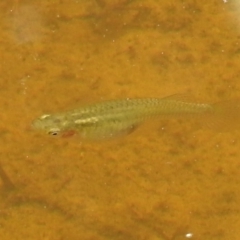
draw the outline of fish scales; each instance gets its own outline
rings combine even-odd
[[[208,112],[213,112],[213,105],[209,104],[190,102],[181,95],[174,95],[166,98],[153,98],[131,99],[116,100],[103,102],[68,111],[61,113],[43,115],[34,121],[32,125],[34,128],[43,130],[51,134],[56,135],[60,132],[63,131],[73,130],[81,133],[82,137],[89,138],[105,138],[115,136],[122,133],[129,132],[135,129],[135,127],[145,120],[152,117],[157,117],[172,115],[172,116],[183,115],[197,115]]]

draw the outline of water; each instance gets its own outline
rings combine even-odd
[[[1,35],[0,51],[2,61],[0,66],[1,130],[1,168],[5,171],[15,188],[8,191],[2,182],[0,201],[0,239],[60,239],[159,239],[163,240],[194,239],[238,239],[239,197],[239,131],[217,133],[204,129],[199,129],[185,121],[157,121],[138,129],[132,134],[126,137],[103,142],[82,142],[78,136],[54,138],[31,129],[31,121],[46,112],[50,113],[110,99],[168,96],[172,94],[189,92],[197,98],[215,102],[239,98],[239,32],[238,7],[233,2],[215,1],[202,4],[190,0],[183,2],[151,1],[77,1],[31,2],[18,0],[0,3]]]

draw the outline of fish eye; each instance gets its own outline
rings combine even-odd
[[[60,131],[61,130],[57,128],[55,129],[51,129],[49,132],[48,130],[48,134],[54,136],[58,135],[58,134]]]
[[[54,136],[58,135],[58,132],[54,131],[50,131],[49,133],[48,131],[48,134]]]

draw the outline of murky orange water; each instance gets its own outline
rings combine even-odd
[[[15,186],[12,190],[7,182],[1,181],[0,208],[0,240],[25,239],[85,239],[89,240],[136,239],[166,240],[199,239],[224,239],[238,240],[240,219],[240,130],[221,133],[198,129],[187,121],[163,121],[146,124],[128,136],[101,142],[84,142],[77,136],[63,138],[49,136],[30,128],[32,120],[45,113],[57,112],[88,103],[128,97],[162,97],[177,93],[188,92],[211,102],[240,98],[239,76],[240,52],[239,38],[240,30],[239,8],[233,1],[225,2],[220,0],[200,2],[194,1],[129,1],[125,0],[47,1],[12,0],[0,2],[0,77],[0,130],[0,164]]]

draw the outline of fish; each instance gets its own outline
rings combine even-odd
[[[60,113],[49,114],[45,114],[36,119],[32,123],[32,128],[42,130],[52,135],[57,135],[62,132],[71,131],[79,132],[82,138],[93,139],[100,139],[109,138],[123,134],[131,133],[133,131],[142,123],[147,120],[152,118],[171,117],[194,117],[203,122],[207,122],[208,125],[219,125],[221,128],[231,122],[239,122],[240,116],[240,101],[234,101],[212,104],[190,100],[185,94],[177,94],[162,98],[139,98],[133,99],[127,98],[125,99],[105,101],[85,106],[75,109]]]

